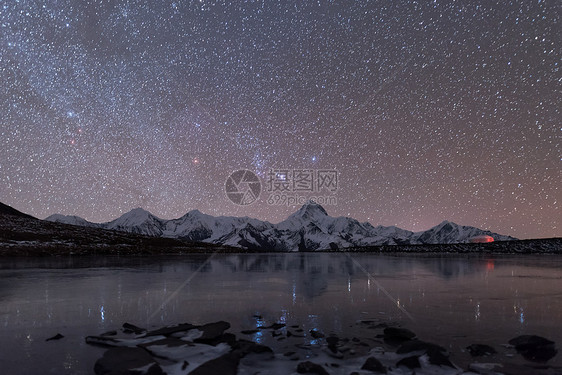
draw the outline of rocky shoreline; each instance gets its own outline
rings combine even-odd
[[[414,253],[425,253],[444,254],[448,253],[465,254],[562,254],[562,238],[551,238],[547,239],[518,240],[508,241],[499,241],[487,243],[469,243],[447,244],[398,245],[364,246],[333,250],[334,252],[341,251],[355,252],[376,253],[393,254],[406,253],[410,254]]]
[[[12,257],[63,256],[137,256],[207,254],[215,253],[236,254],[261,253],[276,253],[267,249],[259,249],[249,250],[235,247],[221,246],[199,242],[189,242],[172,239],[130,235],[112,231],[106,231],[113,235],[117,234],[126,237],[126,241],[121,239],[103,242],[89,241],[79,236],[67,241],[39,240],[0,240],[0,256],[5,258]],[[548,254],[557,255],[562,254],[562,238],[522,240],[499,242],[481,243],[439,244],[409,245],[393,245],[371,246],[321,250],[299,251],[305,253],[364,253],[394,255],[408,255],[471,254],[507,255],[512,254]]]
[[[529,335],[517,336],[505,344],[494,347],[476,343],[466,348],[474,360],[467,368],[460,368],[454,363],[444,346],[419,339],[414,332],[398,325],[368,320],[356,322],[365,333],[364,337],[347,337],[322,332],[316,329],[305,331],[298,325],[275,322],[235,333],[228,332],[231,324],[223,321],[200,325],[186,323],[149,330],[125,322],[120,329],[85,338],[88,344],[109,348],[96,362],[93,370],[97,374],[139,374],[156,375],[161,374],[212,375],[287,374],[348,375],[373,374],[504,374],[508,375],[527,374],[562,374],[562,368],[548,365],[548,361],[558,354],[555,343],[543,337]],[[507,360],[520,355],[524,364],[515,364]],[[266,334],[272,346],[260,343]]]

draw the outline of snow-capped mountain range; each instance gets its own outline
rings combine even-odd
[[[162,237],[167,237],[239,247],[245,249],[271,251],[291,251],[337,249],[360,246],[429,244],[444,244],[469,242],[471,238],[484,235],[491,236],[496,241],[516,240],[515,238],[468,226],[463,226],[447,221],[425,231],[413,232],[393,226],[373,226],[367,222],[362,223],[350,217],[330,217],[322,206],[313,202],[308,202],[285,220],[277,224],[246,217],[210,216],[194,210],[177,219],[168,220],[160,219],[142,208],[137,208],[112,221],[105,223],[92,223],[80,217],[56,214],[45,218],[49,221],[90,227],[94,227]]]

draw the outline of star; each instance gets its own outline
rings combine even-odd
[[[108,221],[133,208],[142,207],[164,218],[180,217],[193,208],[218,215],[243,215],[278,223],[292,213],[292,207],[272,207],[262,198],[242,208],[228,205],[223,191],[226,179],[234,170],[251,169],[266,185],[270,169],[338,171],[337,205],[329,206],[331,216],[347,215],[377,225],[397,225],[408,230],[423,230],[447,220],[521,238],[561,236],[559,172],[560,168],[559,136],[562,117],[559,103],[560,59],[556,2],[463,2],[398,0],[386,3],[365,0],[333,2],[259,2],[211,1],[156,3],[148,7],[138,3],[66,1],[40,4],[27,0],[6,0],[0,13],[0,143],[0,173],[2,202],[41,218],[56,213],[78,215],[95,222]]]

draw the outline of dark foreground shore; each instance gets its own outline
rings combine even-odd
[[[80,237],[66,239],[50,238],[38,236],[0,241],[0,256],[8,257],[63,256],[70,255],[74,256],[91,255],[117,255],[121,256],[138,255],[192,254],[215,253],[266,253],[272,251],[268,249],[261,249],[249,250],[235,247],[221,246],[199,242],[191,242],[168,238],[157,238],[129,235],[108,231],[107,237],[100,239],[91,239]],[[544,254],[562,254],[562,238],[523,240],[487,243],[436,244],[414,245],[394,245],[372,246],[323,250],[311,250],[307,252],[340,252],[386,254]]]
[[[342,249],[347,251],[356,252],[395,253],[462,253],[505,254],[539,254],[543,253],[558,254],[562,254],[562,238],[551,238],[547,239],[539,239],[506,241],[501,241],[486,243],[470,243],[448,244],[401,245],[393,245],[373,246],[357,247]]]
[[[276,322],[267,324],[263,322],[255,328],[235,333],[228,332],[230,323],[222,321],[201,325],[195,325],[186,323],[149,330],[127,323],[117,330],[86,337],[87,344],[109,348],[96,362],[93,369],[96,374],[178,374],[203,375],[268,374],[315,374],[319,375],[342,374],[509,374],[561,374],[562,368],[548,366],[548,361],[558,354],[556,343],[545,338],[531,335],[516,336],[508,342],[492,346],[475,343],[465,348],[473,360],[464,369],[458,366],[453,355],[448,352],[446,343],[433,343],[420,340],[413,331],[391,323],[382,323],[372,320],[356,322],[364,334],[359,337],[345,337],[323,332],[316,329],[305,331],[299,326]],[[62,334],[51,339],[63,339]]]

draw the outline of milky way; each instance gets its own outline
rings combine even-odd
[[[559,1],[256,1],[17,1],[5,0],[0,8],[0,201],[41,218],[56,213],[79,215],[91,221],[107,221],[140,206],[163,218],[176,218],[195,208],[213,215],[243,215],[278,222],[299,206],[267,204],[266,179],[270,169],[338,170],[337,204],[325,207],[331,216],[349,216],[374,224],[395,225],[412,230],[424,230],[446,219],[522,238],[562,235],[559,210],[561,173],[561,7]],[[225,181],[234,169],[251,169],[264,180],[264,193],[252,205],[236,206],[224,194]]]

